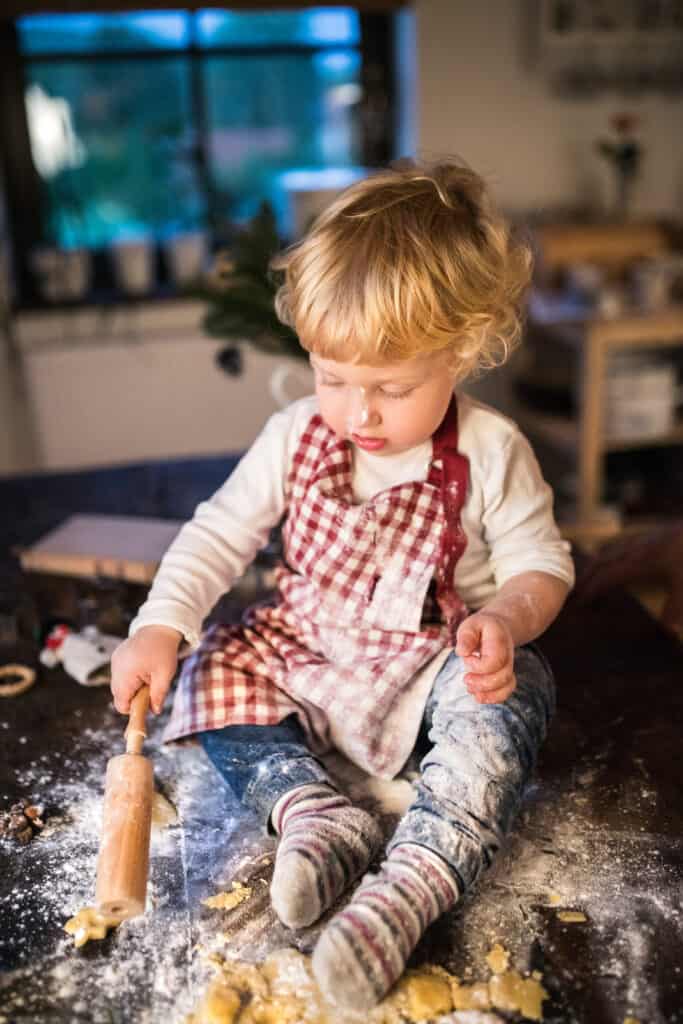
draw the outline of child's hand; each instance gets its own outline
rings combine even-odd
[[[159,715],[177,667],[179,646],[183,636],[176,630],[165,626],[144,626],[130,638],[124,641],[114,652],[111,662],[112,675],[111,688],[116,709],[121,713],[128,714],[133,696],[144,685],[150,685],[150,703],[155,714]]]
[[[510,629],[503,618],[491,613],[478,612],[465,619],[457,630],[455,651],[463,660],[468,670],[465,681],[468,690],[479,703],[503,703],[517,687],[514,671],[514,646]]]

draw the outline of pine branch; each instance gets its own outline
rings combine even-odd
[[[203,330],[212,337],[233,339],[237,342],[246,342],[266,352],[305,358],[306,354],[293,330],[279,321],[273,306],[278,283],[270,269],[270,260],[281,247],[272,206],[264,202],[258,213],[240,234],[229,257],[219,255],[213,274],[196,293],[207,301],[208,307],[202,322]]]

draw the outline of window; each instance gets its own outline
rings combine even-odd
[[[13,98],[2,102],[3,134],[16,125],[19,105],[25,122],[25,157],[15,154],[6,169],[9,210],[31,206],[30,223],[15,216],[15,254],[21,270],[22,298],[36,300],[35,249],[42,244],[65,251],[85,248],[95,255],[100,285],[107,285],[107,264],[101,255],[126,239],[150,238],[157,246],[180,234],[207,232],[215,246],[228,244],[234,229],[254,215],[263,199],[273,204],[283,234],[290,232],[288,186],[298,175],[343,181],[393,157],[391,16],[361,15],[352,8],[319,8],[270,12],[213,10],[27,16],[16,20],[12,28],[15,51]]]

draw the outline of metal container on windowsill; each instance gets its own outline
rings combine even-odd
[[[92,252],[86,248],[61,249],[54,247],[42,246],[33,250],[30,261],[32,270],[37,282],[37,288],[41,298],[48,302],[78,301],[84,298],[90,290],[92,281]]]
[[[169,236],[163,243],[163,253],[169,279],[176,288],[183,288],[193,284],[200,280],[206,271],[208,247],[206,233],[199,231],[181,233]]]
[[[118,289],[126,295],[136,296],[148,294],[153,288],[155,284],[155,244],[153,239],[144,237],[123,239],[112,242],[110,248],[115,282]]]

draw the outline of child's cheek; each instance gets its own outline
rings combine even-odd
[[[341,398],[331,396],[327,394],[319,394],[320,406],[321,415],[327,426],[339,437],[344,437],[349,435],[347,420],[348,418],[345,411],[345,404]]]

